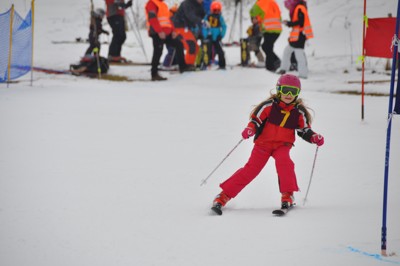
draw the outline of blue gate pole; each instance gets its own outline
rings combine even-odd
[[[388,256],[386,251],[387,247],[387,228],[386,224],[387,222],[387,209],[388,187],[389,166],[390,154],[390,143],[392,122],[392,118],[394,113],[399,114],[400,100],[400,87],[398,83],[397,84],[396,101],[395,112],[393,112],[393,107],[394,85],[395,79],[396,65],[398,50],[398,37],[399,27],[400,5],[400,0],[399,0],[396,21],[396,25],[395,36],[393,46],[393,51],[392,68],[391,77],[390,92],[388,114],[388,121],[386,143],[385,160],[384,181],[383,204],[383,212],[381,234],[381,254],[384,256]]]

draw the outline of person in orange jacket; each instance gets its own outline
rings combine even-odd
[[[214,199],[212,208],[217,214],[222,215],[222,208],[231,199],[236,197],[261,171],[272,156],[275,160],[275,163],[279,181],[279,186],[281,194],[281,207],[288,209],[294,204],[294,200],[293,193],[299,190],[297,183],[294,164],[290,156],[290,150],[294,146],[295,138],[295,133],[306,141],[320,146],[324,144],[324,137],[314,132],[311,128],[311,116],[307,109],[304,105],[302,100],[298,98],[301,90],[301,83],[297,76],[289,74],[283,74],[278,80],[276,86],[276,93],[255,107],[250,116],[250,120],[242,134],[243,139],[247,139],[254,136],[254,146],[250,158],[243,168],[238,169],[230,178],[220,184],[222,190]]]
[[[286,20],[282,22],[287,26],[292,28],[289,39],[289,43],[284,50],[281,67],[276,73],[283,74],[290,70],[290,66],[291,56],[293,52],[297,62],[297,66],[299,77],[304,78],[308,78],[308,70],[307,61],[304,49],[306,40],[313,38],[313,33],[312,28],[307,9],[306,2],[302,0],[285,0],[284,4],[289,11],[291,20],[289,21]]]
[[[182,74],[187,68],[187,66],[184,60],[183,44],[177,39],[177,34],[175,33],[173,24],[170,17],[170,11],[166,3],[162,0],[149,0],[146,4],[145,8],[146,12],[148,32],[153,41],[153,53],[151,65],[151,77],[153,81],[159,81],[166,80],[166,78],[159,75],[158,71],[158,67],[160,59],[162,55],[164,43],[168,45],[175,48],[177,61],[178,61],[179,69]]]

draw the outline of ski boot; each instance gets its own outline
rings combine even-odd
[[[295,205],[294,200],[293,192],[283,192],[281,198],[281,209],[288,209]]]
[[[231,198],[228,196],[222,191],[221,193],[216,196],[213,202],[213,205],[211,209],[217,214],[220,215],[222,215],[222,207],[226,205],[226,204]]]
[[[154,81],[164,81],[168,79],[166,78],[161,76],[157,73],[153,74],[152,75],[151,80]]]

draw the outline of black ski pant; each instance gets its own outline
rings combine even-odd
[[[184,70],[187,67],[185,62],[184,55],[184,50],[182,42],[180,41],[176,38],[175,39],[170,35],[167,36],[164,40],[159,37],[158,34],[153,34],[155,35],[151,35],[151,37],[153,41],[153,54],[151,64],[151,74],[154,75],[159,72],[158,71],[158,67],[163,50],[164,43],[171,47],[175,48],[175,56],[180,70]]]
[[[124,17],[119,15],[115,15],[107,18],[109,24],[112,29],[112,34],[113,34],[111,42],[109,47],[109,51],[108,55],[111,56],[121,56],[121,52],[122,46],[126,39],[125,26],[125,24]]]
[[[214,48],[214,52],[218,55],[218,63],[220,68],[225,68],[226,66],[226,64],[224,52],[222,48],[221,42],[220,40],[216,40],[211,42],[211,46]],[[208,54],[209,52],[209,57],[210,59],[213,58],[212,55],[213,49],[209,49]]]
[[[264,37],[264,41],[262,45],[262,48],[266,55],[266,69],[270,71],[274,71],[278,69],[280,65],[280,60],[278,56],[274,53],[274,45],[280,34],[281,33],[264,33],[263,36]]]

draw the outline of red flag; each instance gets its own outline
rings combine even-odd
[[[365,40],[365,56],[377,57],[386,58],[393,58],[393,52],[391,48],[396,26],[396,18],[378,18],[370,19],[369,17]]]

